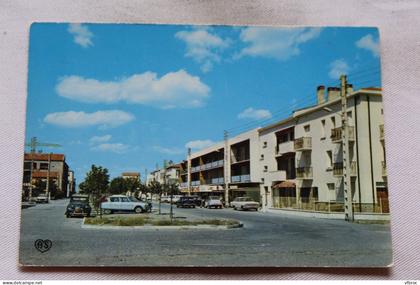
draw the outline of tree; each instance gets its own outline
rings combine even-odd
[[[140,185],[141,185],[139,180],[135,178],[127,178],[125,179],[126,187],[127,191],[129,191],[131,195],[137,191],[138,189],[139,191]]]
[[[157,181],[152,181],[149,187],[152,194],[158,195],[159,199],[159,214],[161,214],[161,197],[163,193],[164,189],[161,184]]]
[[[127,190],[127,180],[121,177],[117,177],[113,179],[112,180],[110,183],[109,192],[111,194],[125,194]]]
[[[92,196],[95,209],[97,212],[99,211],[101,218],[102,216],[102,212],[100,206],[101,200],[108,190],[109,182],[109,178],[108,169],[100,166],[92,165],[90,171],[86,175],[85,180],[78,186],[83,192]]]
[[[137,187],[137,189],[135,193],[135,197],[142,199],[141,198],[144,193],[145,194],[147,199],[147,193],[151,193],[151,191],[149,187],[147,185],[143,184],[142,185],[140,182],[139,187]]]
[[[173,218],[173,196],[179,194],[180,192],[180,190],[177,183],[171,183],[166,186],[169,194],[170,194],[170,218],[172,224]]]

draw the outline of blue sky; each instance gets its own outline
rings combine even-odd
[[[268,124],[289,116],[293,109],[313,104],[316,99],[315,90],[318,85],[337,86],[339,74],[348,74],[350,83],[356,88],[368,86],[380,86],[379,34],[376,28],[283,28],[208,26],[104,24],[40,24],[32,24],[30,35],[26,141],[35,135],[39,141],[62,144],[60,149],[42,148],[44,152],[54,151],[66,154],[67,163],[75,172],[78,183],[82,182],[86,173],[92,164],[106,166],[114,178],[124,171],[151,171],[165,159],[177,162],[186,157],[187,146],[195,150],[221,140],[225,129],[230,130],[232,135],[247,129]]]

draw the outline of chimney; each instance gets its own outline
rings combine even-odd
[[[317,87],[317,99],[318,105],[321,104],[323,104],[325,101],[325,86],[321,85]]]
[[[340,88],[336,87],[328,87],[327,92],[328,101],[331,101],[339,98],[340,96]]]
[[[351,84],[347,84],[347,95],[351,94],[352,92],[353,94],[353,85]]]

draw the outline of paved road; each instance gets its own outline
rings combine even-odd
[[[244,228],[220,230],[210,229],[181,229],[177,230],[163,229],[156,230],[110,229],[91,229],[81,228],[82,218],[65,219],[64,215],[66,199],[22,210],[22,219],[20,249],[20,263],[27,265],[39,265],[62,266],[66,265],[85,266],[110,265],[121,266],[281,266],[384,266],[391,263],[391,246],[389,225],[381,225],[351,224],[343,221],[296,217],[270,213],[235,211],[231,209],[174,209],[177,217],[192,215],[205,218],[213,217],[238,219],[244,224]],[[33,247],[36,239],[50,239],[54,244],[48,252],[40,253]],[[163,205],[163,212],[169,212],[168,205]]]

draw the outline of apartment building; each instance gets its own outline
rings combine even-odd
[[[219,196],[225,200],[230,201],[238,196],[252,196],[255,200],[260,201],[260,191],[259,187],[260,181],[260,166],[258,160],[259,153],[258,146],[258,129],[254,129],[223,141],[189,155],[187,161],[181,164],[184,171],[182,178],[182,191],[197,194],[203,197],[210,196]],[[227,185],[229,190],[225,191]]]
[[[37,183],[37,181],[41,181],[46,182],[48,178],[57,186],[57,190],[63,195],[67,194],[69,172],[69,168],[65,160],[65,155],[52,153],[51,154],[37,153],[24,153],[24,158],[23,193],[23,198],[32,195],[31,190]]]
[[[264,128],[260,129],[260,160],[263,168],[261,190],[263,198],[263,209],[276,208],[293,208],[305,210],[326,211],[343,211],[344,197],[343,164],[343,150],[341,116],[341,100],[339,88],[330,87],[325,95],[325,87],[319,86],[317,90],[318,105],[295,111],[292,117]],[[349,137],[348,153],[350,159],[348,173],[350,177],[350,187],[352,194],[353,208],[355,212],[389,212],[387,187],[383,124],[383,114],[381,90],[377,88],[367,88],[353,91],[350,84],[347,91],[347,110]]]
[[[160,183],[161,184],[176,184],[180,183],[180,164],[168,164],[165,168],[157,169],[151,172],[147,176],[146,181],[146,185],[150,185],[152,181],[155,181]]]
[[[68,172],[68,185],[67,190],[66,197],[69,197],[76,192],[76,179],[74,175],[74,171],[70,170]]]

